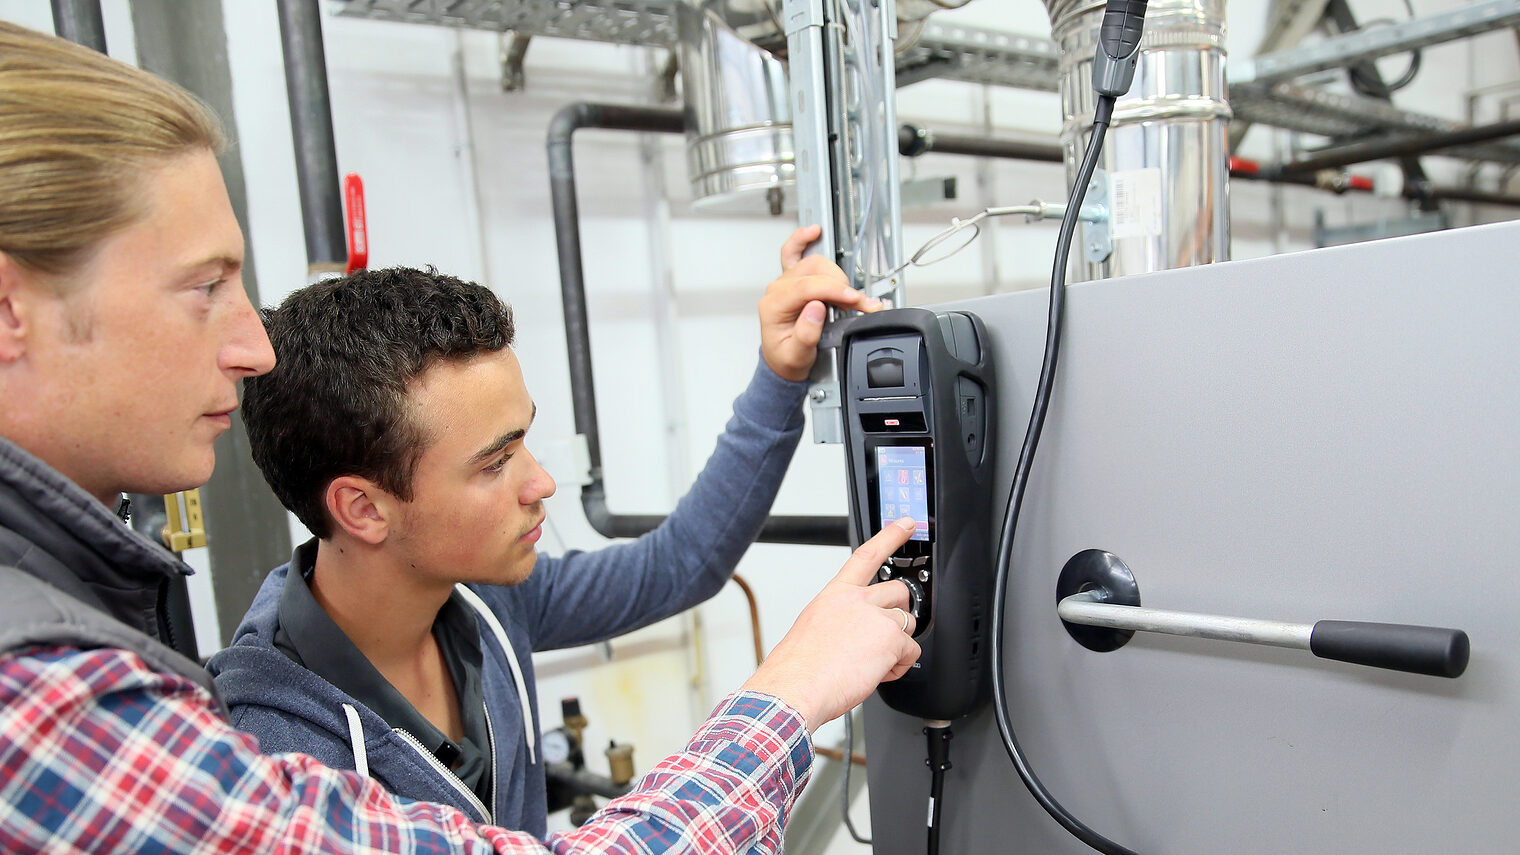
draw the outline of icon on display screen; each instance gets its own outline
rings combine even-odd
[[[917,525],[911,540],[929,541],[929,514],[926,486],[911,486],[927,484],[927,470],[926,449],[920,446],[879,446],[876,450],[879,491],[878,501],[883,524],[906,515],[912,517]]]

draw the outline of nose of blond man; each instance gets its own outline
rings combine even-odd
[[[276,361],[274,351],[258,313],[239,288],[239,303],[235,309],[220,356],[222,369],[240,378],[262,375],[272,370]]]

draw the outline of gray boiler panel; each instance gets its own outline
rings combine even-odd
[[[1006,657],[1012,721],[1033,766],[1056,797],[1089,826],[1144,855],[1359,853],[1515,852],[1520,834],[1520,317],[1520,223],[1503,224],[1072,286],[1055,398],[1024,507],[1009,589]],[[1054,613],[1056,576],[1068,557],[1091,546],[1115,552],[1134,570],[1145,606],[1303,622],[1331,618],[1464,628],[1473,642],[1470,668],[1456,681],[1321,661],[1305,652],[1142,634],[1116,653],[1092,653],[1071,641]],[[945,792],[941,850],[947,853],[1085,853],[1029,796],[1004,754],[990,710],[957,722]],[[871,700],[866,711],[872,827],[879,855],[923,853],[928,781],[921,725]],[[1043,344],[1047,293],[1037,290],[966,302],[987,324],[1000,378],[999,496],[986,522],[996,530],[1027,418]]]

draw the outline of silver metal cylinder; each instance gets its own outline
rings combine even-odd
[[[750,30],[776,31],[767,5],[721,0],[677,3],[684,105],[686,115],[688,169],[697,207],[779,213],[783,204],[788,207],[795,183],[795,158],[786,66],[782,60],[749,40]],[[753,17],[757,19],[747,28],[743,21]]]
[[[1147,11],[1137,72],[1130,93],[1118,99],[1099,166],[1107,176],[1112,251],[1097,261],[1080,240],[1075,242],[1072,280],[1082,281],[1228,260],[1229,245],[1227,124],[1232,115],[1225,96],[1224,0],[1152,0]],[[1096,100],[1091,81],[1097,35],[1105,7],[1103,0],[1045,0],[1055,38],[1062,51],[1060,88],[1064,118],[1062,136],[1069,180],[1075,179],[1078,162],[1089,138]]]

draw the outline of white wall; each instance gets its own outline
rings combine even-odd
[[[503,94],[498,84],[497,39],[491,34],[329,17],[324,23],[340,170],[360,172],[366,183],[372,265],[425,264],[484,282],[513,304],[519,320],[518,352],[540,412],[531,440],[547,459],[558,459],[573,430],[544,153],[546,123],[557,108],[575,100],[648,103],[648,50],[537,38],[527,55],[527,91]],[[680,138],[658,138],[670,212],[668,235],[659,233],[635,135],[582,131],[575,146],[599,407],[610,506],[621,512],[665,512],[707,456],[758,354],[754,304],[776,271],[775,250],[794,225],[789,218],[704,216],[691,211]],[[552,653],[538,657],[545,725],[558,725],[558,697],[578,693],[591,722],[590,745],[633,741],[640,770],[679,747],[720,694],[737,686],[753,668],[745,600],[733,586],[699,610],[701,630],[682,617],[611,644],[613,664],[600,665],[606,650]],[[277,23],[273,3],[225,3],[239,138],[248,185],[251,255],[266,304],[304,284],[306,273]],[[1363,222],[1404,212],[1399,201],[1239,182],[1232,187],[1233,253],[1238,258],[1309,248],[1314,209],[1324,207],[1332,223]],[[1046,284],[1056,225],[1002,223],[961,255],[909,278],[909,293],[917,304]],[[898,92],[898,118],[949,132],[1054,135],[1059,127],[1059,99],[1052,95],[928,80]],[[904,177],[958,175],[963,202],[907,213],[904,246],[915,247],[953,216],[993,205],[1065,198],[1064,175],[1056,164],[995,163],[931,154],[903,166]],[[1503,32],[1427,50],[1421,79],[1394,99],[1399,106],[1462,120],[1470,88],[1520,79],[1514,34]],[[758,591],[766,645],[777,642],[801,607],[845,559],[843,548],[756,545],[739,568]],[[775,505],[778,513],[839,514],[846,509],[839,447],[814,447],[806,437]],[[943,16],[946,21],[1045,35],[1049,24],[1037,0],[984,0]],[[583,520],[576,485],[562,480],[561,493],[549,501],[548,551],[594,548],[603,542]],[[670,258],[675,318],[674,361],[659,359],[652,247],[663,246]],[[1231,6],[1230,51],[1251,56],[1265,24],[1265,0],[1239,0]],[[47,4],[12,0],[0,4],[0,16],[48,30]],[[105,3],[113,46],[131,44],[124,0]],[[1353,5],[1363,19],[1405,16],[1398,0],[1359,0]],[[1257,128],[1243,153],[1271,160],[1273,131]],[[1463,165],[1427,157],[1432,172],[1445,184],[1460,179]],[[1509,212],[1451,207],[1458,223],[1504,218]],[[1452,0],[1414,0],[1421,15],[1460,5]],[[1280,235],[1271,216],[1272,197],[1281,193],[1285,231]],[[830,727],[819,741],[833,745],[841,733]],[[836,851],[860,851],[841,834]],[[1388,59],[1385,74],[1397,74],[1403,59]],[[988,187],[977,195],[979,169]]]

